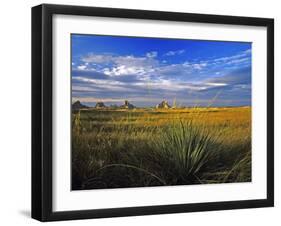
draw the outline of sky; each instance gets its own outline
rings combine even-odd
[[[138,107],[147,107],[154,106],[166,99],[171,106],[174,102],[178,106],[246,106],[251,105],[251,63],[252,59],[251,48],[251,43],[241,42],[196,40],[157,38],[92,35],[71,34],[72,56],[71,68],[72,78],[72,101],[79,101],[92,107],[98,102],[102,102],[106,105],[121,105],[126,100]]]

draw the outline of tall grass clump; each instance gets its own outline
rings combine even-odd
[[[155,140],[155,150],[157,150],[157,160],[159,168],[161,168],[161,176],[164,177],[168,184],[187,184],[200,183],[200,178],[202,171],[214,152],[210,147],[213,149],[216,144],[210,134],[205,130],[195,125],[192,120],[188,121],[179,120],[166,128],[162,133],[160,139]]]

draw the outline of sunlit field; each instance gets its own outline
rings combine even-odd
[[[72,189],[76,190],[83,189],[94,189],[113,188],[180,185],[241,182],[251,182],[251,107],[207,108],[198,108],[170,109],[141,108],[133,109],[97,109],[91,108],[83,110],[73,111],[72,116]]]

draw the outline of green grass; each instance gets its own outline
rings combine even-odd
[[[86,110],[73,113],[72,118],[72,189],[92,189],[111,188],[197,184],[215,183],[246,182],[251,181],[251,108],[194,108],[193,109],[159,110],[144,109],[130,110]]]

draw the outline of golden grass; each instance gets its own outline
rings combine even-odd
[[[251,107],[208,107],[204,108],[156,109],[143,108],[130,110],[122,109],[94,109],[82,110],[73,114],[72,149],[72,189],[110,188],[119,187],[154,186],[162,185],[154,178],[159,178],[169,185],[204,183],[246,182],[251,180]],[[200,151],[209,158],[203,158],[205,163],[199,164],[198,160],[193,160],[201,167],[194,172],[180,166],[181,162],[174,159],[182,159],[183,154],[188,153],[188,161],[194,161],[189,157],[191,152],[197,149],[199,144],[205,149]],[[167,142],[161,142],[168,137],[176,145],[172,146]],[[183,123],[184,127],[178,128],[174,126],[178,122]],[[181,142],[193,142],[187,151],[187,146]],[[185,131],[195,131],[195,134],[187,135]],[[170,167],[177,169],[178,171],[166,170]],[[168,158],[167,153],[174,156]],[[172,133],[178,134],[175,137]],[[200,142],[200,144],[193,143]]]

